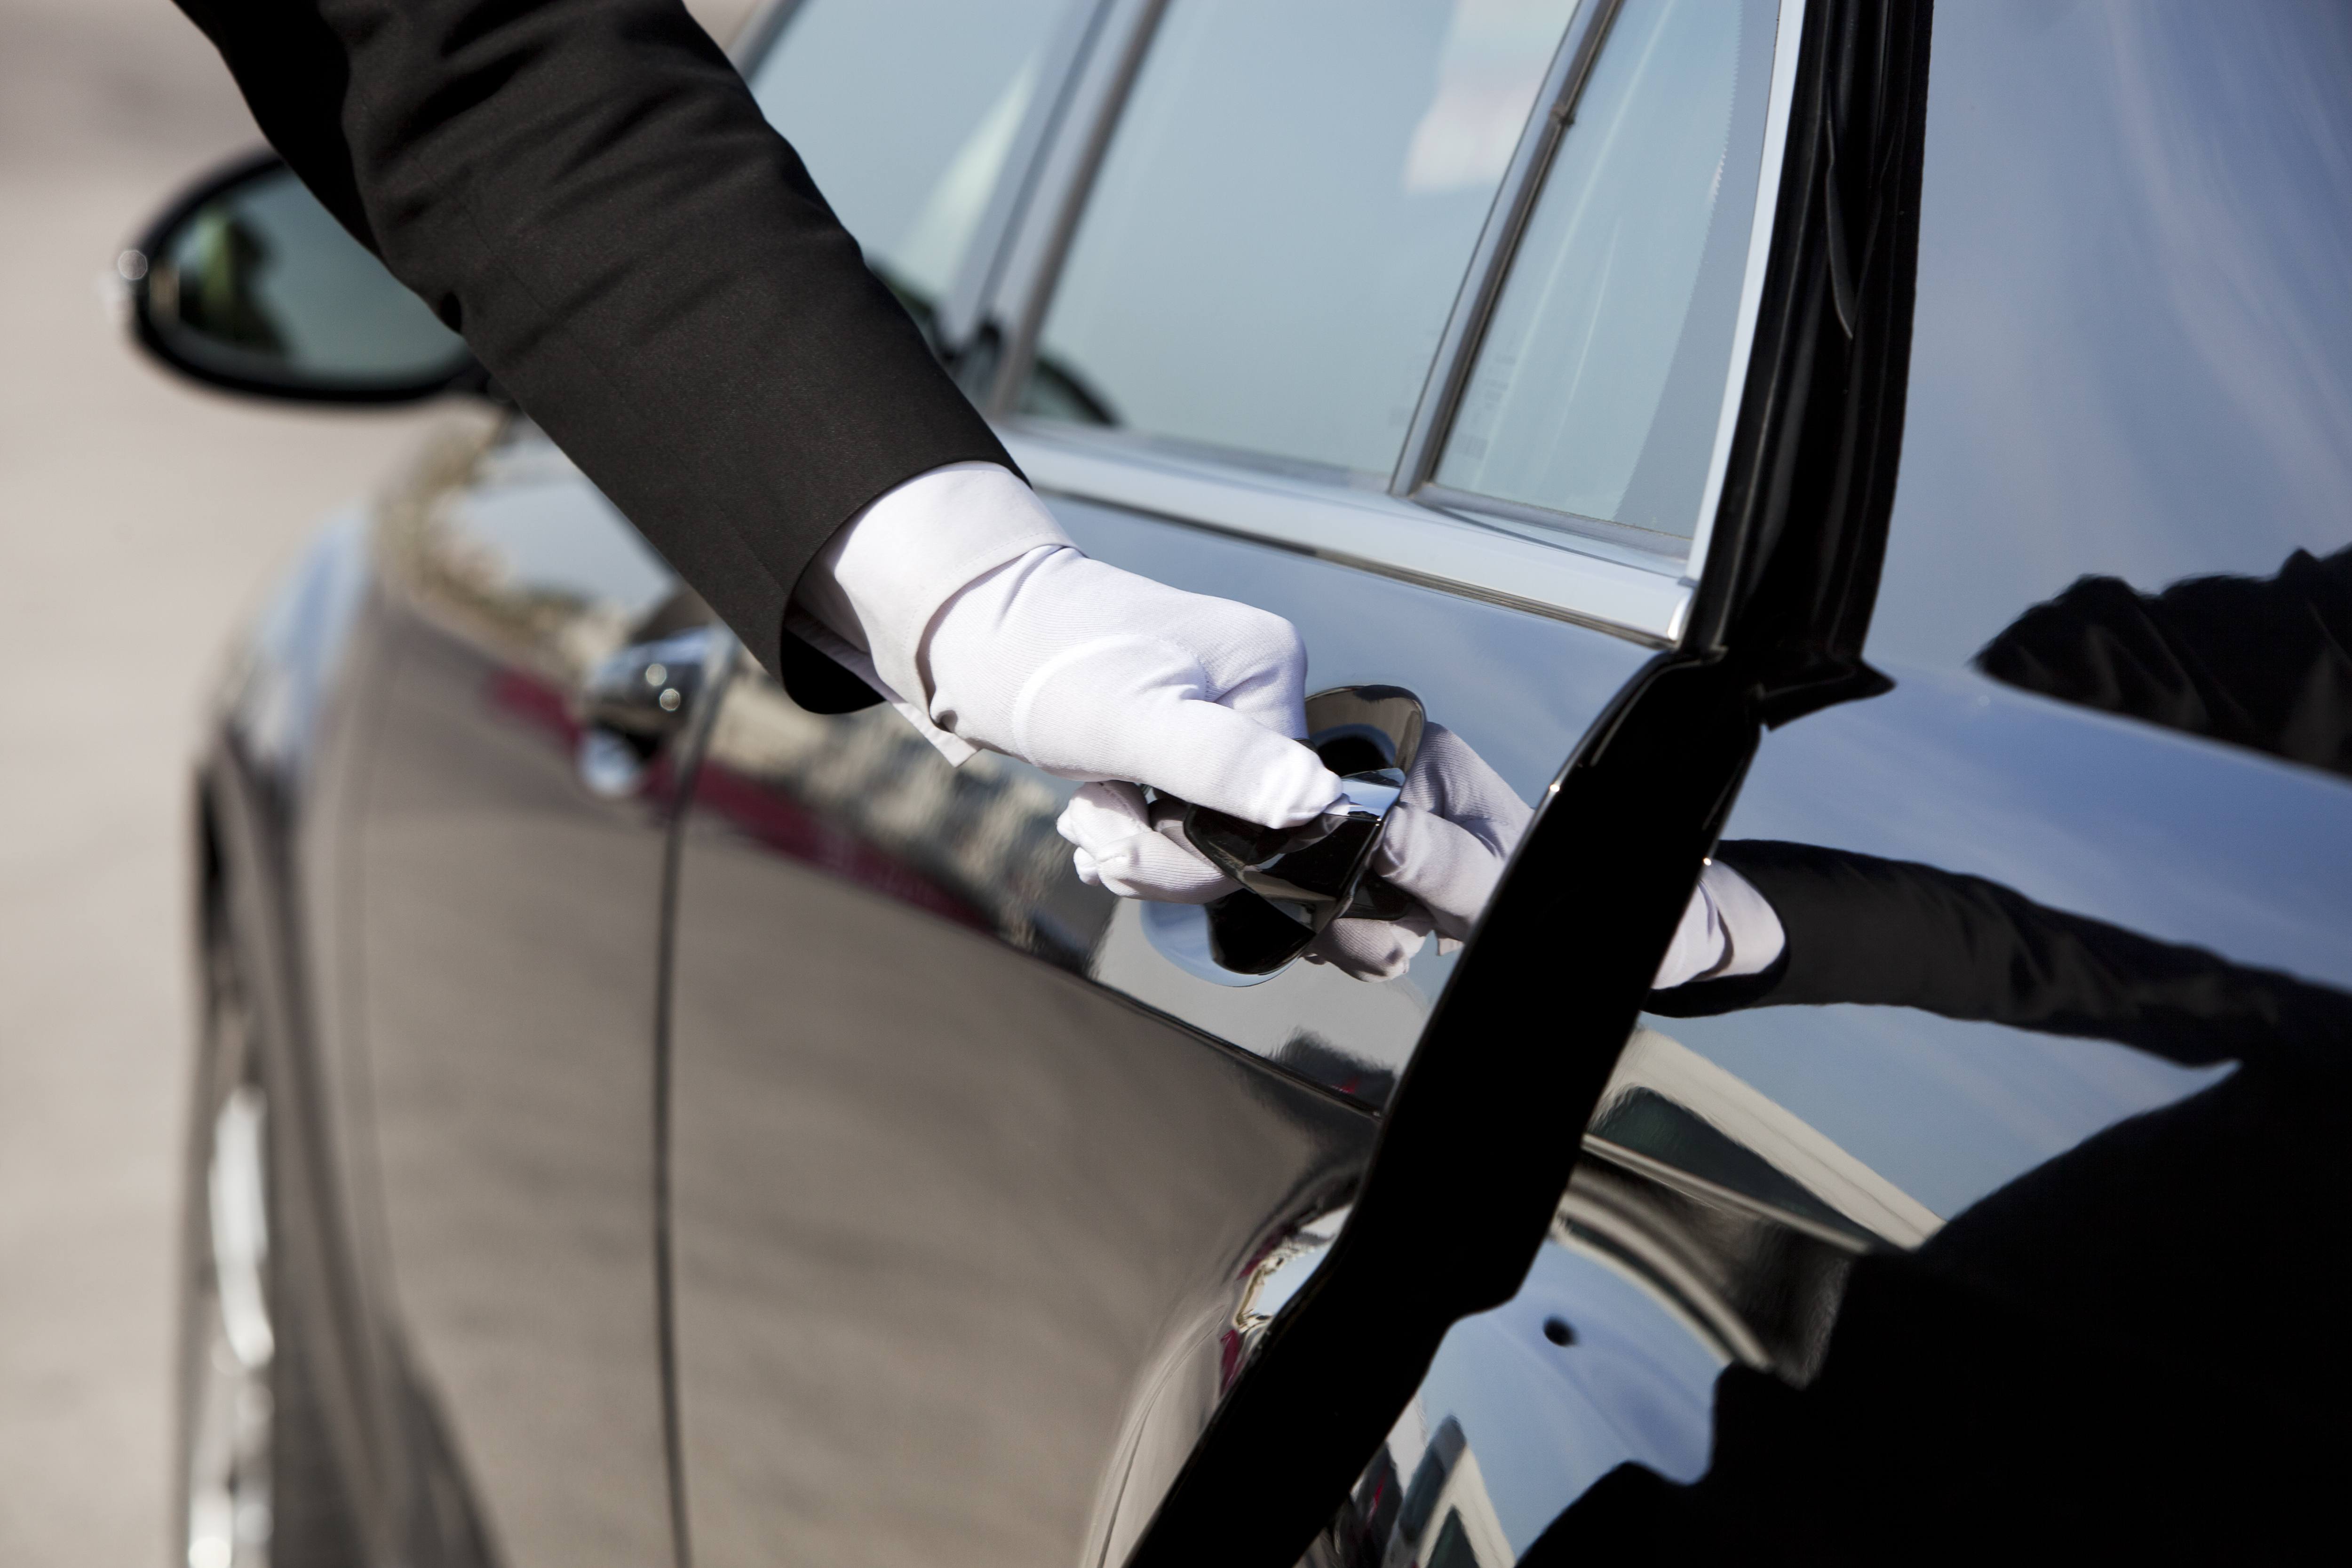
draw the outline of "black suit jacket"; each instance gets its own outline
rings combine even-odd
[[[945,462],[1010,459],[831,212],[793,149],[768,125],[734,67],[677,0],[176,0],[221,50],[266,136],[338,218],[465,337],[489,372],[760,657],[812,686],[808,650],[781,631],[793,586],[828,537],[867,502],[906,479]],[[863,688],[841,674],[827,707],[855,706]]]

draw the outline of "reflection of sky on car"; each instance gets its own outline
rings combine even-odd
[[[611,507],[597,491],[537,442],[518,443],[487,461],[482,484],[460,497],[463,533],[470,545],[492,553],[513,590],[562,595],[588,605],[608,606],[625,621],[651,611],[676,588],[676,581],[661,559],[634,529],[625,527],[583,527],[582,506]]]
[[[1841,1005],[1831,1007],[1755,1008],[1717,1018],[1671,1020],[1676,1039],[1777,1100],[1942,1217],[1948,1219],[1998,1187],[2125,1117],[2175,1102],[2226,1075],[2231,1068],[2185,1068],[2111,1041],[2052,1038],[1904,1009]]]
[[[1503,1307],[1464,1320],[1449,1331],[1417,1396],[1429,1426],[1456,1416],[1477,1459],[1494,1508],[1515,1550],[1522,1554],[1564,1504],[1623,1461],[1635,1460],[1675,1480],[1693,1479],[1706,1468],[1715,1381],[1726,1363],[1708,1343],[1625,1274],[1581,1250],[1546,1241],[1515,1300]],[[1570,1347],[1555,1346],[1540,1331],[1545,1318],[1557,1314],[1570,1322],[1578,1339]],[[1552,1397],[1530,1397],[1530,1388],[1545,1388]]]
[[[1962,661],[2018,614],[2086,574],[2113,574],[2149,592],[2198,572],[2270,575],[2298,545],[2324,554],[2352,541],[2343,502],[2352,487],[2352,14],[2338,6],[2146,5],[2050,7],[2038,0],[1978,0],[1937,12],[1905,451],[1871,657],[1889,667]]]

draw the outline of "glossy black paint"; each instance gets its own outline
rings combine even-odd
[[[1864,654],[1893,689],[1805,718],[1763,742],[1720,849],[1783,910],[1791,954],[1773,975],[1663,994],[1629,1061],[1666,1037],[1791,1119],[1778,1166],[1658,1095],[1607,1097],[1590,1147],[1758,1211],[1797,1194],[1871,1239],[1807,1363],[1727,1357],[1708,1439],[1616,1471],[1547,1531],[1522,1561],[1687,1561],[1731,1553],[1839,1562],[2014,1552],[2295,1554],[2325,1524],[2341,1359],[2310,1312],[2329,1296],[2345,1041],[2347,797],[2340,781],[2272,757],[2335,765],[2347,604],[2335,562],[2282,557],[2340,546],[2340,442],[2294,446],[2309,423],[2342,425],[2340,310],[2317,305],[2307,268],[2341,248],[2342,204],[2312,196],[2347,142],[2339,96],[2299,85],[2343,53],[2340,17],[2283,12],[2241,30],[2196,7],[1981,7],[1938,11],[1905,463]],[[1449,1368],[1442,1352],[1420,1430],[1453,1420],[1524,1546],[1546,1498],[1574,1500],[1600,1477],[1566,1440],[1528,1470],[1525,1395]],[[1457,1327],[1447,1351],[1509,1353],[1500,1312]],[[2227,205],[2233,221],[2183,227],[2182,205]],[[1691,1075],[1731,1126],[1725,1079]],[[2288,386],[2319,395],[2272,423]],[[2243,579],[2181,584],[2180,572],[2220,568]],[[2158,495],[2139,473],[2194,474]],[[2215,418],[2223,386],[2245,401]],[[1377,1462],[1355,1515],[1377,1500]]]
[[[1652,973],[1748,765],[1759,727],[1885,688],[1856,655],[1890,501],[1910,326],[1909,244],[1927,87],[1927,7],[1808,6],[1759,337],[1690,653],[1662,657],[1593,729],[1536,816],[1402,1083],[1349,1227],[1191,1458],[1135,1562],[1196,1561],[1238,1516],[1250,1521],[1251,1561],[1291,1562],[1336,1508],[1349,1533],[1347,1486],[1457,1321],[1508,1301],[1552,1225],[1581,1142],[1557,1131],[1591,1123]],[[1442,1263],[1400,1280],[1391,1260],[1411,1249]],[[1540,1017],[1553,1037],[1531,1051],[1526,1029]],[[1592,823],[1623,829],[1601,847],[1590,842]],[[1858,247],[1845,214],[1868,223]]]
[[[1123,1558],[1196,1435],[1253,1354],[1262,1327],[1239,1330],[1252,1279],[1292,1236],[1346,1202],[1362,1167],[1378,1105],[1421,1024],[1419,973],[1454,962],[1429,950],[1406,979],[1373,986],[1305,963],[1243,990],[1189,975],[1144,939],[1139,909],[1078,883],[1052,821],[1073,786],[992,756],[952,770],[887,710],[828,719],[801,711],[766,678],[745,673],[720,706],[682,847],[672,1048],[680,1400],[694,1550],[699,1562],[761,1562],[791,1540],[809,1551],[918,1560],[956,1540],[966,1561]],[[1408,676],[1517,783],[1575,735],[1642,650],[1579,627],[1452,598],[1172,523],[1055,498],[1056,508],[1096,555],[1188,586],[1247,595],[1299,621],[1323,669],[1374,682]],[[1066,1457],[1007,1473],[987,1442],[985,1388],[1022,1415],[1024,1454]],[[811,1408],[830,1411],[821,1441],[788,1440]],[[1085,1281],[1086,1320],[1061,1323],[1061,1293]],[[928,1434],[921,1465],[887,1462],[913,1432]],[[1445,658],[1465,645],[1495,648],[1492,661]],[[995,1258],[982,1270],[965,1254],[983,1237]]]
[[[361,996],[352,1021],[367,1067],[368,1117],[390,1291],[415,1376],[445,1412],[502,1562],[641,1563],[667,1552],[671,1533],[657,1316],[652,1039],[661,963],[661,883],[671,780],[658,764],[619,791],[581,766],[583,729],[598,715],[598,649],[632,642],[677,590],[669,572],[548,446],[516,431],[448,476],[448,491],[417,496],[379,518],[375,545],[386,617],[363,798],[345,829],[357,864],[350,958]]]
[[[639,628],[657,637],[680,612],[674,579],[571,467],[526,427],[478,417],[442,432],[369,517],[328,534],[261,622],[226,699],[221,739],[205,770],[205,799],[228,896],[269,910],[289,956],[267,975],[297,1098],[285,1118],[299,1300],[280,1307],[312,1330],[360,1547],[372,1560],[451,1563],[657,1560],[672,1536],[655,1228],[654,1037],[662,941],[660,889],[677,749],[656,736],[630,789],[597,788],[580,742],[593,732],[598,653]],[[579,1508],[558,1500],[593,1477]]]
[[[1603,722],[1538,816],[1405,1074],[1347,1229],[1291,1310],[1275,1323],[1258,1363],[1224,1405],[1168,1496],[1132,1563],[1196,1561],[1218,1535],[1220,1511],[1246,1521],[1254,1560],[1293,1559],[1328,1517],[1455,1318],[1509,1300],[1549,1226],[1579,1146],[1559,1130],[1587,1121],[1640,1001],[1638,974],[1664,949],[1714,824],[1744,763],[1754,728],[1733,669],[1660,661]],[[1624,825],[1620,850],[1600,859],[1623,894],[1602,905],[1559,864],[1595,818]],[[1556,1015],[1559,1026],[1540,1045],[1529,1039],[1528,1024]],[[1400,1279],[1394,1260],[1410,1250],[1417,1267]],[[1576,998],[1571,1010],[1548,1005],[1563,994]]]
[[[1022,779],[953,773],[894,717],[823,721],[793,711],[765,678],[745,676],[722,708],[682,847],[670,1062],[678,1367],[689,1525],[698,1563],[835,1561],[1017,1563],[1076,1558],[1101,1510],[1117,1506],[1127,1455],[1188,1437],[1240,1351],[1234,1316],[1255,1263],[1297,1224],[1344,1200],[1370,1136],[1365,1109],[1138,1006],[1057,963],[1052,893],[1015,915],[1000,900],[1034,876],[1075,881],[1050,822],[1056,797]],[[832,795],[819,783],[846,772],[866,787]]]

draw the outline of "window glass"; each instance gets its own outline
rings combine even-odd
[[[1391,469],[1479,231],[1575,3],[1564,0],[1175,0],[1160,22],[1075,237],[1045,324],[1025,412],[1122,426],[1150,436],[1383,476]]]
[[[1777,12],[1772,0],[1628,0],[1615,18],[1530,216],[1464,390],[1434,479],[1445,487],[1686,540],[1694,534],[1725,392],[1759,179]]]
[[[2214,6],[2199,0],[2147,0],[2053,8],[2027,0],[1973,0],[1936,13],[1904,449],[1869,656],[1874,663],[1958,666],[2084,577],[2091,598],[2156,595],[2185,579],[2214,574],[2284,582],[2264,634],[2320,626],[2310,605],[2293,610],[2294,551],[2331,558],[2352,545],[2352,10],[2335,5]],[[2139,660],[2108,654],[2110,688],[2135,685],[2114,669]]]
[[[751,72],[751,86],[762,110],[803,160],[821,192],[864,250],[866,261],[924,321],[952,281],[1034,93],[1049,37],[1069,0],[802,0],[780,37]]]

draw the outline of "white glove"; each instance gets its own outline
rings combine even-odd
[[[1183,904],[1204,904],[1239,887],[1192,847],[1181,832],[1181,806],[1166,802],[1148,807],[1139,790],[1126,783],[1089,784],[1077,792],[1055,825],[1061,836],[1075,846],[1074,861],[1082,881],[1104,887],[1118,896]]]
[[[1401,921],[1341,920],[1325,930],[1305,954],[1312,962],[1328,963],[1359,978],[1385,980],[1402,973],[1433,930],[1448,942],[1466,937],[1492,894],[1505,860],[1529,821],[1530,810],[1467,744],[1440,724],[1427,725],[1404,792],[1391,813],[1372,868],[1416,900],[1422,907]],[[1080,877],[1122,895],[1183,903],[1206,903],[1237,886],[1186,842],[1173,809],[1148,810],[1139,792],[1126,784],[1106,783],[1080,790],[1056,826],[1076,847]]]
[[[1269,827],[1310,821],[1338,796],[1338,779],[1301,743],[1307,653],[1294,628],[1279,616],[1237,603],[1182,592],[1088,559],[1073,545],[1027,486],[1001,466],[967,462],[935,470],[895,489],[843,529],[803,579],[792,626],[877,685],[954,763],[981,746],[1015,756],[1066,779],[1135,781]]]
[[[1529,809],[1465,742],[1443,726],[1428,725],[1404,792],[1388,821],[1373,868],[1419,901],[1420,909],[1400,921],[1341,920],[1320,934],[1305,956],[1362,979],[1387,979],[1402,973],[1433,931],[1446,945],[1466,938],[1497,885],[1502,868],[1532,816]],[[1060,819],[1059,831],[1075,845],[1081,877],[1121,895],[1184,903],[1206,903],[1236,887],[1184,840],[1177,813],[1164,805],[1153,811],[1132,786],[1114,784],[1082,788]],[[1728,866],[1711,860],[1705,868],[1652,984],[1663,990],[1698,979],[1759,973],[1778,960],[1786,937],[1769,900]]]
[[[1372,868],[1414,899],[1423,910],[1396,921],[1341,919],[1325,931],[1305,955],[1312,962],[1328,963],[1359,978],[1385,979],[1402,973],[1433,929],[1446,949],[1466,938],[1490,900],[1506,861],[1531,820],[1531,810],[1469,745],[1442,725],[1427,724],[1402,796],[1391,814]]]

